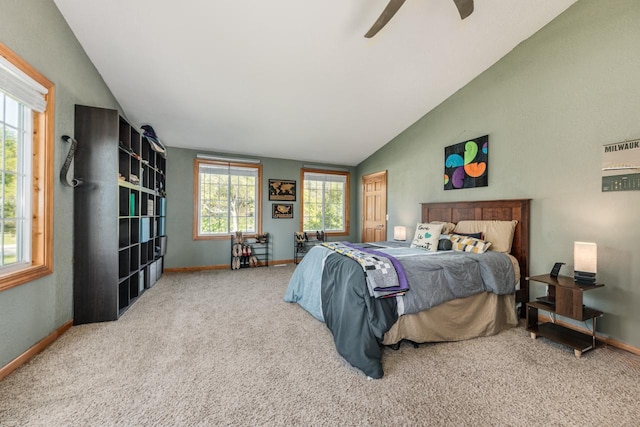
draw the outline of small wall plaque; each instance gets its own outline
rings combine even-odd
[[[603,150],[602,185],[602,192],[635,191],[640,191],[640,139],[630,141],[626,141],[604,145]]]

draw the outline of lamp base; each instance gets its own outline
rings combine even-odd
[[[585,284],[591,284],[591,285],[596,283],[596,273],[587,272],[579,271],[575,271],[574,274],[574,280],[576,283]]]

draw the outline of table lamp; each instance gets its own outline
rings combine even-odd
[[[574,282],[582,284],[596,284],[597,260],[597,246],[595,243],[585,242],[574,242]]]
[[[403,241],[406,240],[406,227],[404,226],[395,226],[394,229],[394,240],[399,240]]]

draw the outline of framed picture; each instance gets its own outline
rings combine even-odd
[[[296,180],[291,180],[269,179],[269,201],[296,201]]]
[[[640,139],[630,141],[626,141],[604,145],[603,150],[602,179],[602,192],[619,191],[640,191]]]
[[[484,187],[488,186],[488,143],[489,137],[487,135],[445,147],[444,190]]]
[[[287,203],[273,203],[272,206],[272,218],[293,218],[293,204]]]

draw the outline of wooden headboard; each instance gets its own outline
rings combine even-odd
[[[451,202],[421,203],[422,222],[443,221],[456,223],[462,220],[517,220],[511,254],[518,260],[520,267],[520,289],[516,295],[516,301],[521,303],[521,317],[524,317],[525,305],[529,298],[528,283],[526,279],[529,275],[529,233],[530,211],[530,199],[512,199],[508,200],[473,201]]]

